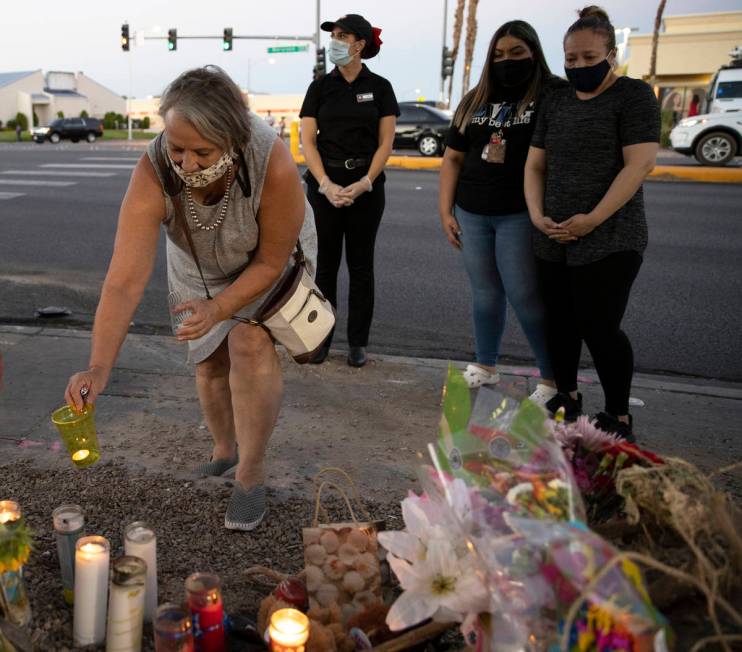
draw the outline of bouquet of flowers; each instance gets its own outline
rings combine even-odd
[[[615,482],[619,471],[637,465],[648,467],[664,463],[660,457],[623,440],[600,430],[583,415],[575,422],[570,424],[560,421],[548,421],[549,429],[554,438],[560,443],[571,465],[572,473],[586,506],[587,518],[590,523],[598,523],[608,520],[620,510],[623,504],[623,498],[617,493]]]
[[[468,643],[480,650],[499,652],[570,649],[579,652],[609,650],[640,651],[662,631],[663,622],[647,597],[638,569],[584,525],[585,514],[570,464],[553,434],[549,432],[542,408],[481,389],[472,409],[469,390],[460,374],[451,367],[445,389],[439,442],[429,447],[434,468],[427,467],[422,474],[424,492],[422,496],[411,495],[402,502],[406,531],[380,533],[379,541],[389,552],[389,561],[403,591],[388,613],[387,623],[393,631],[409,627],[429,618],[459,622]]]

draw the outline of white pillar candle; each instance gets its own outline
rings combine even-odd
[[[156,546],[157,542],[155,532],[143,522],[139,521],[131,524],[125,529],[124,543],[125,555],[138,557],[144,560],[147,566],[146,577],[145,607],[144,618],[145,622],[153,623],[157,612],[158,599],[157,564]]]
[[[295,609],[286,608],[277,611],[272,614],[269,625],[270,648],[272,652],[305,652],[310,626],[308,616]]]
[[[106,652],[140,652],[141,648],[145,596],[146,564],[142,559],[132,556],[124,556],[114,560],[111,581],[106,640]]]
[[[74,645],[78,647],[95,644],[99,645],[104,642],[106,630],[106,614],[108,591],[110,543],[103,536],[87,536],[79,539],[76,545],[73,637]]]

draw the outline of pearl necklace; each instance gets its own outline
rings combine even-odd
[[[189,212],[194,223],[200,230],[209,231],[214,230],[219,227],[225,218],[230,199],[229,195],[232,182],[232,166],[230,165],[228,169],[225,191],[221,203],[217,218],[211,225],[204,225],[199,219],[196,213],[190,187],[188,186],[185,187],[187,201]]]

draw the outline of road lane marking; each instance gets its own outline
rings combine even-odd
[[[38,167],[45,168],[66,168],[70,169],[77,168],[89,168],[112,169],[126,169],[131,170],[135,166],[132,164],[92,164],[43,164]]]
[[[79,160],[86,161],[107,161],[130,162],[138,162],[139,158],[112,157],[83,157]]]
[[[18,197],[24,196],[25,193],[3,192],[0,191],[0,200],[12,199]]]
[[[76,185],[77,181],[53,181],[38,179],[40,180],[10,179],[0,179],[0,184],[5,185],[36,186],[64,187],[67,186]]]
[[[46,176],[64,176],[87,177],[112,177],[118,174],[114,172],[76,171],[29,170],[7,170],[0,173],[6,175]]]

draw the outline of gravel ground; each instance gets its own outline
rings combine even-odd
[[[183,600],[185,578],[195,571],[211,571],[222,579],[225,608],[230,613],[239,612],[254,615],[267,590],[247,581],[242,572],[252,565],[262,565],[286,572],[297,572],[304,566],[300,527],[311,522],[313,503],[308,497],[282,491],[269,491],[271,509],[265,522],[253,533],[230,532],[223,525],[224,513],[233,482],[217,479],[184,481],[162,474],[131,475],[123,465],[104,463],[83,472],[73,469],[51,470],[23,461],[0,467],[2,497],[17,500],[23,508],[27,521],[36,533],[36,547],[24,572],[33,610],[31,634],[35,649],[41,652],[63,652],[72,649],[72,611],[63,602],[51,512],[62,503],[76,503],[82,506],[86,517],[86,533],[103,535],[111,542],[111,559],[123,554],[123,527],[137,519],[153,524],[158,536],[159,602]],[[384,517],[393,528],[399,527],[399,508],[397,502],[388,504],[370,503],[366,506],[374,517]],[[339,504],[332,497],[326,502],[331,517],[345,519]],[[151,634],[145,631],[144,651],[155,650]],[[92,652],[97,647],[80,648]]]

